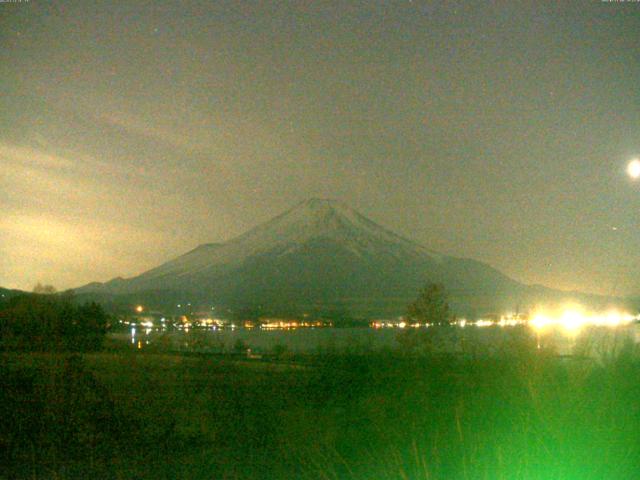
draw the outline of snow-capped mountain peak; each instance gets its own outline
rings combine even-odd
[[[230,242],[240,244],[245,248],[255,253],[268,250],[285,245],[303,244],[311,240],[322,239],[330,240],[355,247],[354,243],[359,243],[360,248],[366,248],[375,243],[389,243],[417,246],[390,232],[366,218],[353,209],[342,202],[334,200],[313,198],[300,203],[288,211],[266,223],[258,226]]]
[[[401,304],[415,295],[418,289],[427,280],[440,281],[460,292],[497,291],[505,292],[520,288],[515,282],[483,263],[441,255],[396,234],[375,223],[340,201],[314,198],[302,202],[280,215],[224,243],[207,243],[138,276],[120,281],[88,285],[84,290],[110,293],[177,292],[188,297],[236,305],[274,302],[288,305],[292,302],[309,305],[350,304],[370,308],[369,302],[381,302],[387,306]]]

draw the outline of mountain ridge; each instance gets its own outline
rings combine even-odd
[[[119,278],[100,284],[93,283],[80,288],[78,292],[144,296],[144,292],[153,292],[157,296],[164,292],[172,298],[192,298],[200,302],[238,307],[268,305],[275,309],[297,305],[302,310],[310,308],[339,308],[351,311],[378,313],[399,313],[427,281],[442,282],[451,294],[453,306],[461,313],[490,310],[530,302],[529,296],[534,290],[510,278],[498,270],[480,261],[441,254],[403,237],[374,222],[341,201],[313,198],[299,203],[281,214],[226,242],[202,244],[184,254],[136,276],[125,279]]]

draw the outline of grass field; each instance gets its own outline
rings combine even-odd
[[[1,355],[0,432],[0,477],[5,478],[359,479],[520,479],[533,480],[636,479],[640,470],[640,356],[633,345],[602,362],[561,358],[525,344],[508,352],[467,358],[443,355],[403,355],[398,352],[380,352],[363,355],[321,355],[288,364],[228,360],[223,357],[188,356],[127,352],[108,352],[82,355],[7,353]]]

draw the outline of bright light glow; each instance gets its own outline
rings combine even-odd
[[[621,323],[625,321],[624,316],[619,313],[616,311],[610,311],[603,317],[603,321],[605,322],[607,326],[617,326]]]
[[[581,328],[584,324],[588,322],[588,318],[580,312],[575,310],[566,310],[562,315],[560,319],[561,325],[570,333],[577,333]]]
[[[479,319],[481,320],[477,320],[475,324],[478,327],[488,327],[494,325],[494,322],[490,321],[492,320],[487,320]]]
[[[627,168],[627,172],[629,176],[633,179],[637,179],[640,178],[640,159],[636,158],[632,160],[628,164]]]
[[[539,313],[531,319],[530,324],[532,326],[537,330],[541,330],[552,324],[554,322],[550,318],[543,314]]]
[[[143,312],[144,309],[143,306],[139,305],[137,307],[136,305],[135,311],[139,313]]]
[[[640,316],[636,316],[613,309],[605,312],[589,312],[581,305],[574,303],[568,303],[562,307],[545,310],[540,308],[530,314],[508,313],[499,317],[482,318],[471,320],[462,318],[453,323],[460,328],[471,327],[495,327],[508,328],[520,325],[528,325],[539,333],[546,329],[559,328],[567,335],[575,336],[586,326],[616,327],[640,320]],[[369,325],[373,329],[392,328],[429,328],[432,324],[411,323],[403,319],[393,320],[373,320]],[[262,324],[262,329],[289,328],[311,326],[325,326],[320,322],[316,323],[306,322],[286,322],[273,320]]]
[[[603,313],[586,312],[581,306],[572,305],[564,308],[554,315],[543,312],[538,312],[533,316],[529,322],[530,326],[539,331],[552,326],[560,326],[568,335],[576,335],[583,327],[588,326],[615,327],[627,324],[638,319],[632,315],[613,310]]]

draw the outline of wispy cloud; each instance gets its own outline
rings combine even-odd
[[[42,135],[38,140],[31,138],[29,144],[23,146],[0,138],[0,221],[0,285],[27,289],[40,280],[63,288],[76,286],[96,280],[105,280],[120,275],[133,275],[193,246],[191,231],[171,235],[173,220],[183,208],[183,198],[178,194],[168,194],[159,189],[156,182],[149,181],[150,175],[140,173],[129,165],[94,156],[80,148]],[[150,216],[142,214],[159,205],[163,215]]]
[[[0,141],[0,158],[5,165],[10,164],[37,167],[51,169],[66,169],[71,168],[75,165],[72,160],[37,149],[27,146],[17,145],[10,143]]]
[[[204,138],[198,138],[194,135],[185,133],[160,124],[158,121],[150,121],[134,114],[128,113],[121,111],[112,111],[96,115],[96,120],[111,126],[123,129],[130,133],[163,143],[172,147],[184,150],[199,150],[207,148],[208,144],[208,140]]]
[[[148,269],[160,261],[157,251],[148,251],[151,244],[155,250],[161,249],[166,240],[161,233],[143,225],[136,227],[128,224],[111,221],[70,218],[61,218],[55,214],[30,212],[30,213],[8,215],[0,218],[0,242],[12,245],[12,256],[1,259],[3,280],[21,288],[27,288],[39,281],[50,283],[62,288],[76,286],[96,280],[105,280],[114,276],[139,273],[132,265],[143,265]]]

